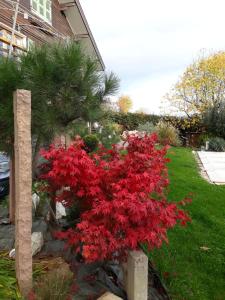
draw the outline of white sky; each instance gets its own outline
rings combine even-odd
[[[146,112],[159,112],[160,101],[170,88],[177,80],[184,70],[199,54],[202,49],[206,49],[212,51],[225,50],[225,0],[141,0],[137,1],[133,0],[80,0],[82,6],[108,71],[113,71],[121,78],[121,85],[120,94],[124,94],[128,95],[132,98],[134,106],[134,110],[144,108]]]

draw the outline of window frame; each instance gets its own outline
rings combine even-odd
[[[34,0],[30,0],[30,2],[31,12],[33,13],[46,22],[52,25],[52,0]],[[34,8],[33,3],[34,2],[36,2],[37,6],[37,9]],[[50,16],[50,19],[47,18],[46,15],[48,12]],[[43,10],[43,14],[41,13],[40,12],[40,6]],[[49,1],[49,9],[47,9],[47,4]],[[42,4],[40,4],[41,1],[44,3]]]

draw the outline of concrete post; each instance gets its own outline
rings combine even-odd
[[[146,255],[141,251],[131,251],[128,256],[127,269],[127,292],[128,300],[147,300],[148,294],[148,259]]]
[[[14,127],[15,143],[14,147],[15,153],[15,201],[16,205],[15,216],[15,233],[16,255],[16,275],[21,293],[25,299],[32,288],[32,262],[31,239],[32,215],[32,165],[31,130],[31,92],[24,90],[17,90],[14,94]]]

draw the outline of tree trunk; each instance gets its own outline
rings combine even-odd
[[[36,177],[37,173],[37,169],[39,156],[39,152],[41,145],[41,140],[40,135],[38,135],[34,150],[32,162],[32,175],[33,179]]]
[[[88,130],[89,134],[92,134],[92,123],[90,122],[88,122]]]

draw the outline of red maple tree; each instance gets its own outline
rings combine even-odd
[[[153,135],[143,137],[129,136],[123,147],[114,146],[111,150],[101,148],[94,154],[88,154],[84,149],[83,141],[79,138],[67,149],[51,146],[50,150],[42,152],[42,156],[48,161],[44,166],[45,171],[41,178],[48,182],[48,190],[55,201],[59,201],[68,207],[79,202],[80,216],[74,228],[58,233],[58,237],[67,240],[68,245],[72,246],[76,252],[81,252],[86,261],[91,261],[111,259],[124,259],[127,255],[127,251],[138,248],[140,243],[144,243],[149,250],[162,245],[163,241],[167,241],[167,230],[179,223],[184,226],[189,219],[187,214],[179,208],[178,204],[168,202],[166,198],[166,191],[169,184],[167,169],[167,161],[166,155],[168,147],[161,148],[156,146],[157,136]]]

